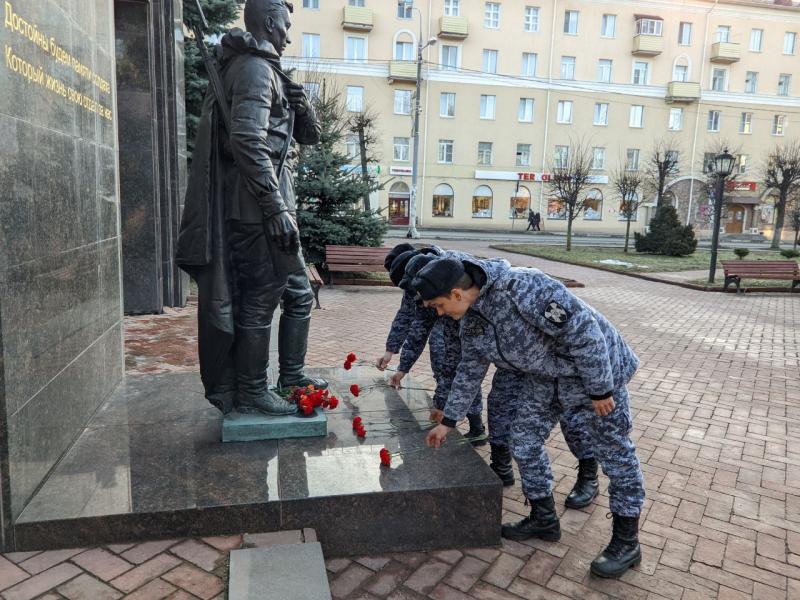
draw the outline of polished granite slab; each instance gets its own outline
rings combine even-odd
[[[328,556],[499,544],[502,485],[478,454],[456,433],[441,450],[424,448],[424,435],[428,426],[428,393],[420,390],[394,390],[374,385],[382,376],[372,368],[362,367],[348,371],[333,369],[315,371],[328,379],[341,404],[328,414],[328,432],[326,437],[230,443],[221,443],[222,415],[205,401],[198,373],[131,375],[99,412],[15,522],[15,548],[20,551],[183,536],[314,528]],[[354,434],[351,421],[356,414],[363,418],[368,434],[363,440]],[[378,451],[384,446],[394,453],[391,469],[380,466]],[[358,383],[363,391],[357,399],[348,392],[351,383]]]
[[[313,414],[306,416],[300,414],[288,415],[272,415],[232,412],[223,418],[222,433],[222,442],[240,442],[291,438],[320,437],[327,435],[327,415],[321,408],[315,408]]]

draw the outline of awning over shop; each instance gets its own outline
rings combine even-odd
[[[736,196],[726,195],[725,200],[726,204],[730,205],[732,204],[753,205],[757,205],[761,204],[761,199],[757,196]]]

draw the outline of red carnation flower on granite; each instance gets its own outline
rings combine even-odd
[[[379,453],[381,463],[383,466],[390,467],[391,465],[391,455],[386,448],[382,448]]]
[[[356,428],[356,433],[359,438],[365,438],[366,436],[366,431],[363,425],[359,425],[357,429]]]
[[[352,384],[350,387],[350,391],[353,396],[358,397],[360,392],[359,387],[357,384]]]
[[[343,367],[345,370],[349,370],[352,368],[352,364],[350,361],[346,361],[343,366]]]
[[[335,409],[338,405],[339,401],[338,400],[335,396],[331,396],[329,400],[327,400],[329,408],[331,409]]]
[[[298,404],[299,407],[305,415],[309,415],[313,412],[314,408],[311,402],[308,398],[304,396]]]
[[[362,419],[360,416],[356,416],[355,418],[354,416],[352,423],[353,429],[357,429],[362,423]]]
[[[354,362],[357,360],[357,357],[355,353],[349,352],[346,358],[347,362],[353,363]]]

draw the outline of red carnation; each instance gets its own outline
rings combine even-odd
[[[313,412],[314,408],[308,398],[304,398],[304,399],[300,401],[299,406],[302,411],[305,415],[309,415]]]
[[[381,464],[384,466],[391,467],[391,455],[386,448],[382,448],[379,453]]]
[[[353,429],[357,429],[362,423],[362,419],[360,416],[356,416],[355,418],[354,416],[352,423]]]
[[[330,404],[328,399],[326,398],[322,400],[322,405],[321,403],[322,408],[329,408],[329,406]]]
[[[366,436],[366,431],[363,425],[359,425],[357,429],[356,428],[356,433],[359,438],[365,438]]]
[[[335,409],[338,405],[338,400],[335,396],[331,396],[329,400],[326,400],[330,409]]]
[[[358,397],[360,392],[359,387],[357,384],[352,384],[350,387],[350,391],[353,396]]]
[[[349,370],[351,369],[352,365],[350,361],[346,361],[343,366],[343,367],[345,370]]]
[[[357,360],[357,357],[355,353],[349,352],[346,358],[347,362],[353,363],[354,362]]]

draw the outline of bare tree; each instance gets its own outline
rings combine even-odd
[[[591,154],[589,147],[582,141],[571,140],[569,146],[563,147],[567,151],[557,152],[553,160],[551,171],[551,179],[548,184],[549,192],[561,202],[567,219],[567,231],[566,250],[571,252],[572,244],[572,229],[573,223],[587,207],[587,200],[583,192],[590,182]]]
[[[791,201],[791,208],[788,213],[789,219],[789,224],[794,233],[793,249],[797,249],[798,244],[800,241],[800,194],[796,194]]]
[[[612,186],[620,200],[620,214],[626,219],[626,232],[625,237],[624,252],[628,253],[631,221],[637,214],[640,207],[645,201],[640,193],[644,185],[644,175],[639,171],[627,170],[621,161],[617,169],[612,172],[610,180]]]
[[[370,108],[366,107],[362,112],[354,113],[350,118],[347,125],[348,129],[358,137],[359,153],[362,181],[366,183],[370,182],[370,177],[368,166],[370,162],[374,163],[378,162],[379,158],[374,152],[374,150],[380,142],[379,135],[376,127],[377,117],[377,113]],[[365,192],[363,199],[363,207],[365,212],[370,212],[369,193]]]
[[[766,189],[777,193],[778,197],[775,203],[776,213],[775,225],[771,248],[776,250],[780,248],[781,237],[786,213],[788,199],[800,190],[800,142],[794,141],[783,145],[777,145],[769,155],[765,164],[762,177]]]
[[[664,195],[668,182],[679,173],[679,146],[670,139],[663,138],[655,142],[651,152],[645,172],[647,186],[652,189],[656,197],[656,210],[662,206]]]

